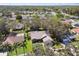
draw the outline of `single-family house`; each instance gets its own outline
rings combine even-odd
[[[39,18],[42,20],[44,20],[48,18],[44,15],[46,14],[42,14],[38,16],[40,17]]]
[[[43,40],[44,44],[48,46],[52,46],[53,44],[53,40],[49,35],[45,34],[46,35],[42,35],[44,36]]]
[[[17,19],[14,17],[8,19],[11,20],[15,21]]]
[[[21,15],[22,17],[22,19],[27,19],[29,17],[26,15]]]
[[[70,31],[79,35],[79,28],[75,28]]]
[[[74,20],[70,19],[62,19],[61,23],[62,22],[64,24],[70,24],[76,22]]]
[[[21,43],[25,40],[24,37],[24,33],[18,33],[20,34],[14,33],[10,33],[3,43],[2,42],[3,45],[8,44],[12,45],[16,43]]]
[[[11,12],[12,18],[16,18],[16,16],[15,12]]]
[[[47,31],[31,31],[30,33],[29,31],[29,36],[30,36],[33,43],[38,42],[45,42],[43,43],[50,46],[51,45],[53,45],[53,40],[49,35],[49,34],[45,32]]]
[[[76,28],[77,27],[79,27],[79,22],[74,22],[73,21],[72,26]]]
[[[20,30],[24,28],[24,25],[22,23],[18,23],[14,25],[16,26],[13,27],[13,30]]]
[[[79,19],[79,17],[77,16],[70,16],[71,19]]]
[[[51,14],[54,16],[58,15],[55,13],[57,12],[52,11]]]

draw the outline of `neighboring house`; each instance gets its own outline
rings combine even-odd
[[[52,10],[51,14],[54,16],[56,16],[57,15],[55,11],[54,13]]]
[[[79,28],[75,28],[70,31],[79,35]]]
[[[33,43],[38,42],[43,42],[47,45],[53,45],[53,39],[44,31],[31,31],[30,33],[29,31],[29,36],[30,36]]]
[[[28,19],[31,20],[33,19],[33,16],[29,16]]]
[[[24,14],[28,13],[26,11],[22,11],[23,15]]]
[[[74,20],[70,19],[63,19],[61,22],[65,24],[70,24],[76,22]]]
[[[72,23],[72,26],[75,27],[79,27],[79,22],[76,22]]]
[[[19,14],[24,14],[24,11],[18,11]]]
[[[29,20],[32,20],[34,18],[33,15],[32,15],[26,14],[28,15],[21,15],[23,20],[27,20],[25,19]]]
[[[40,15],[39,16],[39,17],[41,20],[46,19],[48,18],[43,14],[42,14]]]
[[[3,19],[8,20],[8,17],[4,16],[3,15]]]
[[[21,43],[25,40],[24,37],[24,33],[18,33],[20,34],[14,33],[10,33],[9,35],[3,43],[2,42],[3,45],[8,44],[12,45],[16,43]]]
[[[27,11],[28,14],[33,14],[33,11]]]
[[[12,18],[16,18],[16,16],[14,12],[11,12]]]
[[[71,19],[79,19],[79,17],[77,16],[70,16]]]
[[[40,14],[44,14],[46,13],[42,11],[40,12],[38,13]]]
[[[48,46],[52,46],[53,44],[53,40],[49,35],[45,34],[46,35],[42,35],[44,36],[43,40],[44,44]]]
[[[13,28],[13,30],[20,30],[24,28],[24,25],[20,23],[19,23],[15,24],[15,26]]]
[[[29,17],[26,15],[21,15],[22,17],[22,19],[27,19]]]
[[[9,18],[9,20],[16,20],[15,16],[14,18]]]

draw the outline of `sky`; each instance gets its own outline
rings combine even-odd
[[[23,4],[30,5],[36,5],[40,4],[38,5],[43,4],[41,5],[45,4],[48,5],[48,4],[52,5],[53,4],[64,3],[62,4],[67,3],[79,3],[79,0],[0,0],[0,5],[25,5]]]

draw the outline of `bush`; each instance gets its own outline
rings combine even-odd
[[[35,43],[33,46],[33,52],[34,52],[36,56],[41,56],[45,54],[43,47],[41,43]]]

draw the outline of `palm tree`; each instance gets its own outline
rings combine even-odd
[[[25,42],[22,42],[22,45],[24,54],[25,56]]]
[[[18,51],[17,53],[17,43],[14,44],[14,49],[17,56]]]

